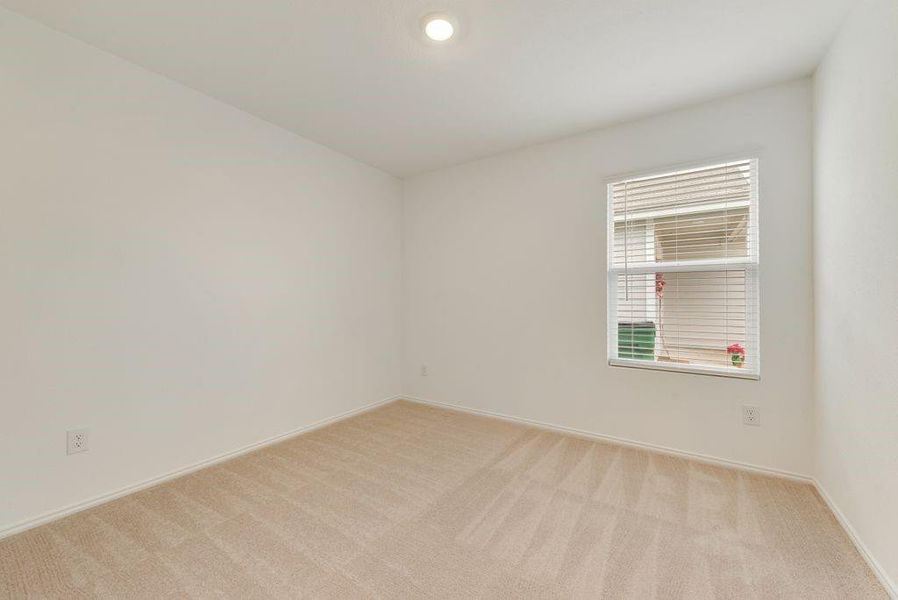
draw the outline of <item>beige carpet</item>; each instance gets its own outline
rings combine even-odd
[[[1,541],[0,546],[0,598],[558,598],[663,599],[742,598],[882,598],[886,595],[825,506],[810,486],[405,402],[396,403]]]

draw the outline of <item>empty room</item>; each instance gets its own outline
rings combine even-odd
[[[0,599],[723,599],[898,599],[898,327],[898,0],[0,0]]]

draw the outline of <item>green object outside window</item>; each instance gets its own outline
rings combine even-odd
[[[632,323],[624,322],[618,324],[618,357],[623,358],[643,360],[655,360],[655,324],[649,321]]]

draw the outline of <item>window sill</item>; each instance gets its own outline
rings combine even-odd
[[[668,364],[656,361],[649,361],[645,360],[613,358],[608,360],[608,364],[613,367],[620,367],[664,371],[680,373],[685,373],[750,380],[760,380],[759,374],[753,371],[745,369],[694,365]]]

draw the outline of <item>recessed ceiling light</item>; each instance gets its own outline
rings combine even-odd
[[[424,28],[425,33],[428,38],[434,41],[440,42],[445,41],[451,38],[454,32],[454,27],[450,21],[443,17],[438,17],[434,16],[427,19]]]

